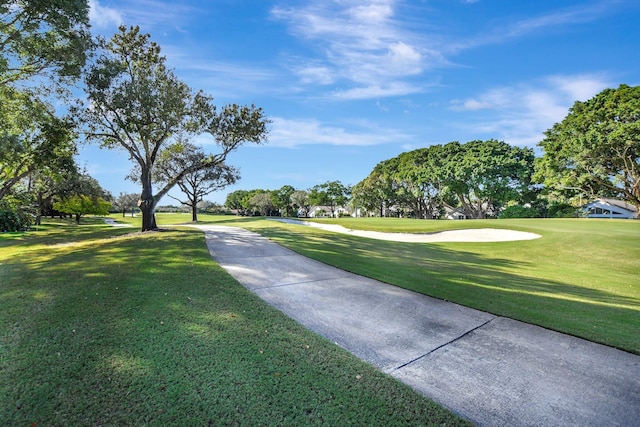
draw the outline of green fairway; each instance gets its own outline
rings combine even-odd
[[[292,321],[246,290],[211,260],[201,232],[187,229],[141,234],[134,229],[111,228],[94,219],[83,220],[85,226],[59,222],[47,224],[35,232],[0,234],[0,408],[0,425],[14,426],[131,425],[464,425],[464,421]]]
[[[302,254],[343,269],[432,296],[559,331],[640,354],[640,222],[625,220],[551,219],[440,221],[378,218],[348,218],[320,221],[341,224],[348,228],[400,232],[433,232],[456,228],[503,228],[537,233],[543,237],[537,240],[493,243],[396,243],[338,234],[307,227],[249,218],[217,217],[201,217],[202,220],[252,229]],[[162,217],[161,222],[175,222],[179,217]]]

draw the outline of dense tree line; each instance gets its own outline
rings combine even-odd
[[[404,153],[394,158],[379,163],[368,177],[353,187],[353,203],[368,212],[374,212],[379,216],[400,215],[429,219],[442,217],[448,212],[456,211],[468,218],[483,218],[496,215],[505,204],[511,201],[526,203],[536,194],[531,182],[533,171],[534,155],[532,149],[513,147],[501,141],[490,140],[486,141],[473,141],[463,144],[453,142],[443,145],[436,145]]]
[[[244,190],[237,190],[227,195],[225,206],[241,215],[286,216],[306,216],[311,206],[324,206],[334,215],[337,207],[347,205],[351,191],[350,187],[344,185],[339,181],[329,181],[306,190],[296,189],[292,186],[286,185],[279,189],[273,190],[256,189],[248,191]]]

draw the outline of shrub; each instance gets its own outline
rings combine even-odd
[[[4,201],[0,201],[0,231],[5,232],[26,231],[32,223],[33,217],[26,209],[22,208],[16,203],[12,203]]]
[[[573,218],[577,216],[577,212],[576,208],[568,204],[553,204],[549,206],[547,216],[550,218]]]
[[[540,216],[540,215],[537,209],[532,207],[527,207],[519,205],[514,205],[506,208],[500,213],[499,218],[503,219],[510,218],[535,218]]]

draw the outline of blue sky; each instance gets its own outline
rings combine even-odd
[[[170,66],[193,88],[207,91],[219,103],[255,104],[263,108],[272,121],[268,145],[245,146],[228,156],[228,163],[241,169],[241,182],[206,198],[223,204],[227,193],[238,189],[276,189],[288,184],[303,190],[332,179],[353,185],[366,177],[377,163],[413,149],[455,141],[465,142],[476,139],[498,139],[517,146],[535,148],[545,130],[562,120],[575,100],[585,101],[607,87],[640,84],[640,2],[636,0],[421,0],[211,0],[90,0],[93,33],[111,36],[119,24],[138,25],[160,44]],[[84,146],[78,161],[115,197],[121,192],[139,193],[139,186],[124,179],[132,166],[125,153]],[[204,140],[205,148],[215,152],[215,147]],[[166,197],[159,205],[177,203]]]

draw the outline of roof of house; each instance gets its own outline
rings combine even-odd
[[[617,207],[623,209],[632,213],[637,213],[638,209],[633,205],[618,199],[608,198],[600,198],[592,202],[587,204],[587,206],[591,206],[599,203]]]

